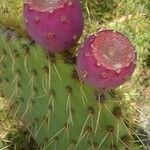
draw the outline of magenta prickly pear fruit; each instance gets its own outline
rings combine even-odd
[[[26,28],[30,36],[38,43],[43,47],[48,50],[52,52],[60,52],[73,47],[76,43],[81,35],[83,30],[83,20],[82,13],[79,0],[26,0],[25,4],[24,5],[24,16],[25,20]]]
[[[127,37],[120,33],[109,29],[103,29],[97,33],[92,35],[87,39],[82,47],[79,52],[77,59],[77,70],[80,77],[82,79],[91,85],[96,88],[107,89],[111,89],[123,84],[132,74],[136,66],[135,61],[136,63],[136,54],[135,50],[133,46]]]

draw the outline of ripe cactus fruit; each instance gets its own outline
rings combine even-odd
[[[136,66],[135,64],[136,58],[136,53],[131,43],[126,36],[125,36],[118,32],[111,30],[107,29],[103,29],[96,34],[90,36],[85,42],[83,46],[80,50],[77,59],[78,73],[83,80],[84,80],[94,87],[104,89],[111,89],[123,84],[132,74]]]
[[[82,13],[79,0],[51,0],[53,1],[47,0],[27,0],[24,5],[24,16],[25,20],[26,28],[31,37],[38,43],[43,47],[52,52],[60,52],[68,49],[73,47],[76,43],[81,35],[82,34],[84,21],[83,20]]]

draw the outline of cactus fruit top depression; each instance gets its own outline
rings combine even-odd
[[[24,16],[25,20],[26,28],[31,37],[38,43],[43,47],[52,52],[60,52],[73,47],[78,40],[81,35],[82,34],[84,21],[83,20],[82,13],[79,0],[26,0],[24,6]]]
[[[89,37],[85,42],[82,48],[80,49],[79,54],[77,59],[78,71],[80,77],[94,87],[104,89],[109,89],[114,88],[124,83],[132,74],[136,66],[135,64],[136,60],[136,54],[135,50],[133,46],[126,36],[125,36],[118,32],[111,30],[107,29],[103,29],[96,34]]]

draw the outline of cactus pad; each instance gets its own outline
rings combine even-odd
[[[69,150],[75,149],[76,150],[83,150],[87,149],[92,150],[115,150],[120,149],[118,150],[134,149],[135,146],[132,140],[131,129],[126,119],[125,119],[120,99],[114,98],[110,91],[104,93],[94,90],[93,88],[81,83],[76,72],[76,67],[74,63],[76,59],[71,52],[67,52],[61,55],[56,55],[46,52],[32,41],[19,36],[8,29],[1,27],[0,30],[0,75],[0,96],[4,97],[12,102],[10,112],[13,111],[14,117],[17,116],[23,121],[25,125],[30,131],[42,150],[56,149]]]

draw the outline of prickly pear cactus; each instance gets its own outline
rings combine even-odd
[[[29,38],[22,37],[11,30],[2,26],[0,28],[0,97],[10,100],[11,106],[10,113],[14,113],[14,118],[17,117],[21,119],[37,142],[41,150],[51,150],[55,149],[70,150],[132,150],[140,149],[135,145],[133,137],[134,130],[128,119],[124,115],[124,103],[110,91],[98,91],[84,83],[80,81],[76,71],[76,52],[68,51],[61,54],[51,54],[36,44]]]
[[[46,54],[43,49],[29,40],[18,36],[13,32],[2,27],[0,32],[1,56],[1,96],[6,98],[11,101],[14,112],[14,116],[19,116],[21,120],[23,120],[26,126],[30,131],[32,136],[36,139],[41,149],[54,149],[55,146],[58,149],[123,149],[133,149],[132,137],[130,132],[126,125],[119,99],[114,99],[110,92],[104,93],[97,92],[92,88],[86,85],[80,83],[76,71],[76,67],[74,64],[75,59],[72,54],[67,52],[62,55]]]

